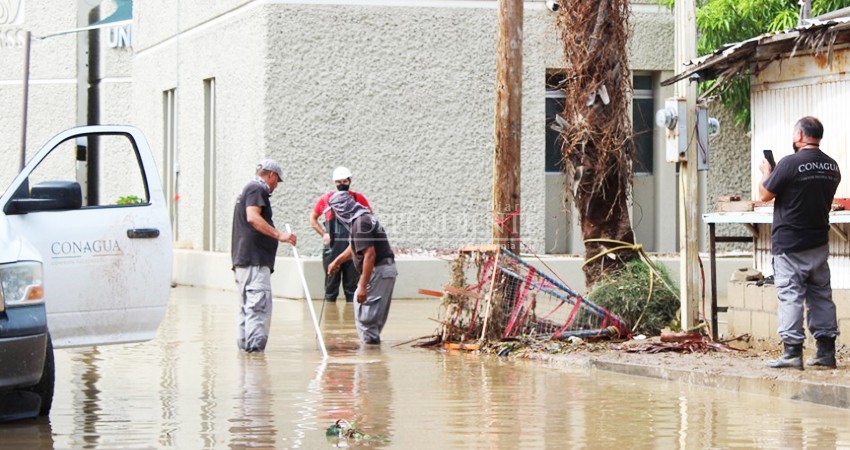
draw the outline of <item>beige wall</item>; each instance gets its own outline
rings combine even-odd
[[[778,326],[777,315],[777,300],[775,287],[771,285],[758,286],[753,282],[737,282],[729,281],[727,288],[728,309],[727,316],[729,337],[745,334],[752,336],[752,340],[749,345],[758,348],[769,348],[780,344],[781,340],[777,333]],[[833,289],[833,299],[835,303],[840,335],[835,342],[839,345],[850,343],[850,289]],[[814,348],[814,339],[807,334],[806,348]]]

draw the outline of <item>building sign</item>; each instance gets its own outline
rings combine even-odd
[[[25,31],[19,27],[24,21],[24,0],[0,0],[0,49],[5,48],[19,48],[23,47],[25,38]]]
[[[22,48],[24,44],[25,38],[25,31],[22,29],[17,28],[13,29],[0,30],[0,48]]]
[[[21,25],[24,20],[24,0],[0,0],[0,26],[14,26]]]
[[[117,26],[108,28],[108,37],[107,42],[110,48],[132,48],[132,26],[129,25],[125,26]]]

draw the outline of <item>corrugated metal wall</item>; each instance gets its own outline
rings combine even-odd
[[[815,58],[805,56],[781,61],[773,71],[765,71],[754,81],[751,102],[752,124],[752,145],[751,149],[753,197],[757,198],[761,174],[758,169],[763,149],[772,149],[777,160],[792,153],[791,140],[794,124],[802,117],[811,115],[819,118],[824,125],[823,150],[837,161],[843,172],[843,180],[836,195],[840,198],[850,198],[850,169],[847,164],[850,138],[850,80],[847,73],[849,69],[845,52],[844,56],[835,58],[833,66],[821,66]],[[830,231],[830,242],[832,285],[833,289],[849,289],[850,283],[850,243],[834,231]],[[770,224],[758,225],[759,234],[755,244],[755,259],[757,268],[766,276],[773,273],[770,252]],[[843,233],[848,233],[848,224],[836,224]]]
[[[756,197],[761,176],[757,166],[763,158],[762,149],[772,149],[777,160],[792,153],[791,140],[794,124],[803,116],[814,116],[819,118],[824,125],[825,132],[822,144],[823,150],[837,161],[842,168],[847,168],[850,137],[850,82],[845,73],[850,67],[833,66],[833,71],[842,71],[836,75],[808,77],[796,80],[773,83],[765,83],[754,87],[751,100],[752,126],[752,149],[753,196]],[[837,197],[846,198],[850,197],[850,182],[845,181],[839,187]],[[782,61],[784,70],[791,70],[797,59]],[[845,180],[850,179],[850,169],[844,171]]]

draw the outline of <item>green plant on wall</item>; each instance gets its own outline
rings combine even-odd
[[[143,199],[134,195],[125,196],[119,197],[115,203],[118,205],[125,205],[140,204],[144,203]]]

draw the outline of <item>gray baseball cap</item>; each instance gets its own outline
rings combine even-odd
[[[278,176],[281,181],[285,178],[281,167],[275,160],[271,159],[266,159],[261,161],[260,161],[257,167],[257,171],[262,170],[260,169],[275,172]]]

